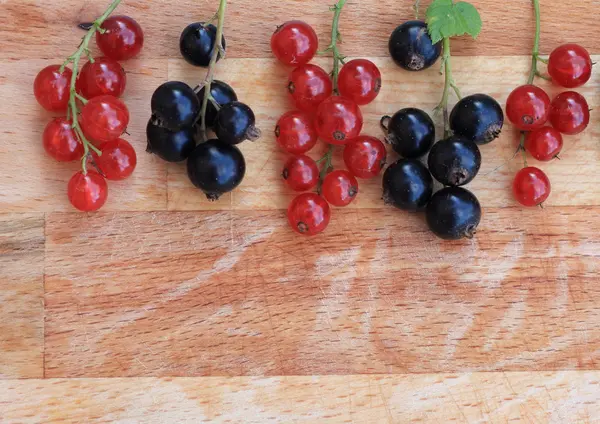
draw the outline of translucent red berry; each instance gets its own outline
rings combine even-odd
[[[301,234],[311,236],[321,233],[327,228],[330,220],[330,208],[327,202],[320,196],[314,193],[304,193],[294,198],[288,208],[287,214],[289,223],[293,230]]]
[[[343,156],[346,166],[353,175],[359,178],[367,179],[375,177],[380,174],[385,164],[387,154],[385,146],[380,140],[374,137],[366,136],[360,136],[350,141],[345,147]]]
[[[590,118],[590,111],[589,106],[584,96],[574,91],[570,91],[562,93],[555,97],[551,104],[550,113],[550,121],[553,127],[564,134],[571,135],[579,134],[586,129],[589,124]]]
[[[119,138],[105,143],[101,147],[101,156],[95,156],[96,165],[108,180],[122,180],[128,178],[135,170],[137,163],[137,157],[134,148],[125,140]]]
[[[309,62],[315,55],[318,49],[318,38],[316,33],[312,27],[303,21],[294,20],[286,22],[277,28],[271,38],[271,48],[274,54],[280,62],[286,65],[295,66],[303,65]]]
[[[298,192],[310,190],[318,185],[319,177],[319,170],[315,161],[311,158],[304,155],[291,157],[285,164],[282,174],[283,178],[291,189]]]
[[[101,144],[118,138],[126,129],[129,123],[129,112],[125,104],[120,100],[114,96],[102,95],[104,96],[95,97],[88,101],[86,105],[81,109],[80,122],[81,128],[88,139]]]
[[[551,192],[551,185],[549,179],[543,171],[535,167],[527,167],[518,172],[514,180],[513,187],[513,191],[515,198],[521,205],[529,207],[541,205],[548,198]]]
[[[45,109],[52,112],[66,112],[70,97],[70,86],[72,75],[72,70],[66,67],[62,73],[60,71],[60,65],[50,65],[39,72],[34,81],[34,95],[39,104]]]
[[[114,60],[106,57],[100,57],[91,62],[87,62],[82,68],[77,80],[76,89],[84,98],[89,99],[102,95],[111,95],[119,98],[124,92],[126,87],[126,73],[120,64]]]
[[[548,72],[554,82],[562,87],[573,88],[581,86],[588,82],[592,73],[592,61],[588,51],[580,45],[574,44],[566,44],[556,48],[550,55],[548,63]]]
[[[288,90],[297,108],[306,112],[313,113],[319,105],[331,95],[333,89],[333,85],[329,74],[317,65],[308,64],[299,67],[292,71],[289,78],[288,85]]]
[[[276,127],[275,132],[277,142],[282,149],[287,152],[293,154],[304,154],[314,147],[318,141],[318,137],[314,123],[313,118],[306,113],[299,111],[292,111],[284,114],[279,120]]]
[[[79,141],[69,121],[65,118],[55,118],[47,124],[43,134],[43,144],[44,148],[49,155],[58,161],[63,162],[71,162],[82,158],[84,153],[83,145]]]
[[[316,122],[317,133],[321,139],[328,143],[338,145],[344,145],[354,138],[358,137],[363,127],[363,117],[359,106],[351,100],[338,96],[332,96],[323,102],[319,107],[317,111]]]
[[[349,99],[360,105],[365,105],[370,103],[376,98],[380,91],[382,83],[381,73],[377,66],[371,61],[364,59],[356,59],[350,61],[343,66],[339,74],[338,83],[340,95]]]
[[[342,207],[348,206],[356,197],[358,193],[358,183],[355,177],[346,170],[336,170],[329,173],[324,179],[321,190],[323,196],[327,201],[329,203],[335,206]]]
[[[141,51],[144,43],[144,34],[140,25],[131,17],[119,15],[120,16],[112,16],[105,20],[101,27],[104,32],[98,31],[96,34],[96,43],[104,55],[114,60],[121,61],[133,58]]]
[[[80,171],[73,175],[68,185],[68,197],[72,205],[77,209],[84,212],[90,212],[99,210],[106,202],[108,194],[108,186],[105,179],[98,173],[94,171],[88,171],[86,176]]]
[[[557,157],[563,146],[563,139],[561,133],[553,127],[546,126],[528,133],[525,142],[525,150],[530,153],[532,157],[540,161],[549,161]]]
[[[515,89],[508,97],[506,107],[506,113],[508,118],[515,127],[522,131],[530,131],[542,127],[548,120],[550,109],[550,98],[543,89],[533,85],[524,85]]]

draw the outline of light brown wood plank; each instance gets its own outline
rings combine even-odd
[[[0,62],[0,96],[3,100],[0,104],[0,188],[0,208],[3,212],[56,211],[74,211],[67,199],[67,185],[70,178],[80,167],[79,162],[65,164],[56,162],[45,153],[42,144],[42,134],[52,115],[42,110],[33,96],[33,81],[38,71],[51,62],[37,60],[17,60]],[[109,198],[104,210],[166,210],[166,165],[153,156],[146,154],[146,125],[150,115],[150,98],[155,88],[167,78],[167,62],[159,60],[127,62],[125,66],[128,73],[128,85],[124,99],[130,111],[131,121],[128,130],[130,134],[123,137],[135,147],[138,157],[138,166],[133,176],[127,181],[109,183]]]
[[[288,227],[283,212],[118,213],[93,216],[51,214],[47,223],[46,292],[46,377],[301,375],[365,373],[404,373],[507,370],[597,369],[600,351],[600,290],[597,283],[600,260],[600,222],[593,219],[600,211],[596,206],[537,210],[489,209],[475,240],[452,243],[435,240],[419,217],[390,210],[336,211],[327,234],[311,239],[298,238]]]
[[[110,1],[61,0],[57,7],[49,7],[44,3],[34,0],[6,0],[1,4],[0,25],[0,39],[4,40],[0,57],[9,59],[66,57],[75,49],[82,32],[76,28],[76,24],[93,20],[105,9]],[[333,3],[316,0],[296,0],[292,1],[264,0],[258,6],[254,0],[236,0],[229,3],[226,25],[229,57],[270,57],[270,37],[276,26],[289,19],[302,19],[315,26],[323,47],[329,42],[332,15],[327,8]],[[483,30],[477,41],[465,38],[454,41],[454,52],[458,55],[529,55],[533,42],[533,10],[529,0],[516,0],[499,3],[493,0],[472,1],[479,8],[484,24]],[[205,20],[212,16],[217,7],[213,0],[180,0],[175,3],[165,0],[136,0],[123,2],[117,12],[133,16],[144,27],[147,42],[143,54],[145,58],[179,57],[178,42],[181,31],[191,22]],[[344,39],[343,49],[347,55],[387,56],[387,43],[391,32],[398,25],[414,17],[413,0],[383,0],[375,2],[350,0],[342,15],[341,28]],[[596,0],[580,0],[573,2],[542,0],[542,52],[547,53],[560,44],[567,42],[579,42],[595,53],[600,53],[600,34],[597,30],[594,12],[597,8]],[[423,13],[430,2],[423,0]]]
[[[161,379],[150,378],[0,381],[0,403],[4,423],[92,423],[133,422],[156,423],[174,422],[215,423],[363,423],[482,423],[531,422],[600,423],[600,372],[526,372],[521,373],[486,373],[423,375],[281,377],[271,378],[197,378]]]
[[[42,214],[30,214],[12,215],[0,214],[0,378],[39,378],[43,376],[43,346],[44,309],[43,300],[44,244],[44,220]],[[0,421],[3,415],[0,411]]]
[[[218,70],[218,77],[234,85],[241,100],[252,106],[257,114],[258,124],[263,129],[263,136],[258,142],[241,144],[247,161],[247,176],[240,188],[217,203],[211,203],[187,181],[185,166],[176,165],[169,167],[169,210],[236,209],[285,209],[294,195],[284,183],[280,175],[286,156],[276,145],[273,131],[279,117],[286,111],[292,109],[285,87],[287,80],[288,70],[278,65],[273,60],[247,59],[226,61]],[[546,205],[600,205],[600,185],[597,177],[600,173],[599,127],[593,123],[585,132],[577,136],[566,136],[562,160],[543,164],[530,158],[528,163],[545,169],[551,180],[554,191]],[[431,113],[440,98],[443,82],[437,68],[416,74],[397,70],[390,59],[372,59],[380,66],[383,76],[383,89],[376,101],[363,109],[365,124],[363,133],[379,137],[383,136],[379,123],[381,117],[405,107],[419,107]],[[519,136],[508,122],[501,138],[481,148],[484,160],[480,174],[470,186],[485,207],[517,206],[512,194],[512,182],[516,173],[524,165],[520,155],[514,158]],[[504,107],[506,99],[512,90],[526,80],[529,59],[525,57],[469,57],[454,59],[455,77],[464,95],[485,92],[495,97]],[[381,178],[369,181],[359,181],[360,193],[352,208],[383,208]],[[204,74],[180,60],[169,60],[169,78],[195,84],[202,80]],[[591,108],[598,110],[600,105],[600,72],[595,72],[592,81],[580,90],[587,98]],[[542,82],[551,94],[560,93],[558,88]],[[316,158],[322,155],[322,147],[310,153]],[[329,61],[323,58],[318,62],[329,69]],[[340,150],[336,166],[343,167]],[[593,122],[597,122],[596,112],[593,112]],[[441,124],[441,116],[435,119]],[[442,129],[438,127],[438,134],[442,134]],[[390,163],[396,156],[390,155]]]

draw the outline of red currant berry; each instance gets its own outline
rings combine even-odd
[[[292,190],[300,192],[309,190],[313,188],[318,184],[319,178],[319,170],[315,161],[310,157],[302,155],[300,156],[291,157],[285,164],[282,175],[287,184]]]
[[[525,142],[525,149],[536,159],[540,161],[549,161],[555,158],[560,152],[563,146],[563,139],[561,133],[557,130],[551,127],[546,126],[528,133]]]
[[[512,124],[518,129],[522,131],[530,131],[541,127],[547,122],[550,109],[550,99],[546,92],[540,88],[533,85],[524,85],[515,89],[509,96],[507,100],[506,113]]]
[[[344,207],[350,204],[356,197],[358,193],[358,183],[355,177],[346,170],[336,170],[328,174],[325,178],[321,189],[323,197],[332,205],[340,207]]]
[[[64,118],[56,118],[49,122],[44,131],[43,136],[43,145],[47,153],[59,162],[70,162],[82,158],[84,153],[83,147],[76,136],[75,132],[71,126],[71,123]]]
[[[111,95],[119,98],[124,92],[126,85],[126,73],[119,63],[109,58],[101,57],[92,62],[87,62],[82,68],[77,81],[76,87],[78,92],[85,98],[90,99],[102,95]]]
[[[34,83],[34,95],[40,105],[45,109],[52,112],[66,112],[70,97],[70,84],[72,76],[72,70],[66,67],[60,74],[60,65],[51,65],[41,70],[36,77]]]
[[[345,146],[343,156],[346,166],[353,175],[359,178],[367,179],[375,177],[380,174],[385,164],[387,153],[384,144],[378,138],[367,136],[359,136],[351,141]]]
[[[144,34],[140,25],[133,19],[127,16],[112,16],[105,20],[101,27],[104,31],[102,34],[99,30],[96,34],[96,43],[104,55],[112,59],[120,61],[130,59],[137,55],[142,49],[144,42]]]
[[[564,134],[571,135],[579,134],[586,129],[589,124],[590,118],[590,110],[586,99],[579,93],[572,91],[560,93],[552,102],[550,112],[550,121],[553,127]]]
[[[343,66],[339,74],[338,82],[340,95],[349,99],[360,105],[365,105],[370,103],[376,98],[380,91],[382,83],[381,73],[377,66],[371,61],[364,59],[356,59],[349,62]]]
[[[76,209],[85,212],[90,212],[99,210],[106,202],[108,194],[108,186],[105,179],[98,173],[94,171],[88,171],[86,176],[80,170],[70,179],[68,186],[68,196],[71,203]]]
[[[332,96],[323,102],[319,107],[317,111],[316,124],[317,133],[321,139],[328,143],[338,145],[344,145],[354,138],[358,137],[363,127],[363,117],[359,106],[351,100],[337,96]]]
[[[330,219],[330,208],[327,202],[320,196],[314,193],[304,193],[296,197],[291,203],[288,208],[287,214],[289,223],[293,230],[301,234],[311,236],[318,234],[325,230],[329,223]]]
[[[120,100],[114,96],[102,95],[104,96],[95,97],[88,101],[81,111],[80,120],[81,127],[86,137],[93,141],[101,144],[118,138],[126,129],[129,122],[129,113],[125,104]]]
[[[108,180],[122,180],[128,178],[135,170],[137,162],[136,152],[129,142],[119,138],[101,145],[101,155],[95,157],[96,164],[100,170]]]
[[[581,46],[576,44],[566,44],[556,48],[550,55],[548,63],[548,72],[555,83],[563,87],[569,88],[573,88],[581,86],[590,80],[592,72],[592,60],[587,50]]]
[[[299,67],[292,71],[289,78],[288,86],[288,90],[297,108],[303,111],[312,113],[321,103],[331,95],[333,89],[333,85],[329,74],[317,65],[308,64]]]
[[[278,121],[275,131],[276,139],[279,145],[283,150],[292,154],[304,154],[313,148],[317,144],[318,136],[312,118],[307,114],[300,111],[292,111],[284,114]]]
[[[527,167],[518,172],[513,183],[513,192],[516,200],[522,205],[528,207],[537,206],[546,201],[550,194],[551,190],[551,185],[549,179],[543,171],[535,167]]]
[[[286,65],[290,65],[295,66],[307,64],[316,54],[318,47],[318,38],[316,33],[312,27],[303,21],[293,20],[295,21],[289,21],[278,27],[271,38],[271,49],[279,61]]]

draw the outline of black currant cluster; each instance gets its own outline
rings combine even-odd
[[[250,107],[240,102],[233,88],[224,82],[213,79],[210,74],[205,85],[194,89],[184,82],[174,81],[167,82],[157,88],[152,97],[151,104],[152,115],[147,127],[148,152],[155,154],[167,162],[181,162],[187,160],[187,169],[189,178],[194,185],[205,193],[209,200],[217,200],[221,195],[233,191],[242,181],[245,175],[246,167],[244,156],[236,145],[246,140],[257,140],[260,136],[260,132],[255,125],[255,115]],[[212,65],[211,60],[214,54],[219,54],[214,63],[224,54],[225,40],[224,36],[219,47],[216,42],[217,29],[213,24],[193,23],[184,30],[180,39],[180,51],[185,60],[194,66],[207,67]],[[202,104],[205,100],[206,86],[211,86],[205,111]],[[213,132],[216,137],[207,141],[207,131]]]
[[[464,98],[457,103],[449,117],[449,130],[444,139],[435,143],[436,135],[434,122],[425,111],[414,108],[402,109],[392,116],[383,116],[381,126],[387,134],[385,139],[402,158],[386,169],[383,179],[383,197],[385,202],[407,211],[425,211],[429,229],[440,238],[454,240],[473,236],[481,220],[481,206],[475,195],[461,187],[473,181],[480,169],[482,158],[478,145],[488,144],[498,137],[503,127],[504,119],[502,108],[493,98],[484,94],[476,94]],[[392,57],[399,66],[410,71],[419,71],[432,66],[440,56],[441,48],[431,42],[425,22],[410,21],[397,28],[391,36],[389,47]],[[434,194],[434,178],[446,187]],[[420,160],[429,153],[426,165]]]

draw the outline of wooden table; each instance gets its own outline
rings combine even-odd
[[[192,84],[202,81],[204,73],[183,63],[176,46],[181,29],[188,23],[211,16],[217,1],[126,0],[119,10],[136,18],[146,30],[147,42],[141,58],[125,63],[130,83],[125,98],[133,114],[128,139],[138,150],[139,167],[130,181],[110,185],[110,199],[101,214],[75,214],[66,200],[66,183],[77,166],[55,163],[42,152],[41,133],[51,115],[41,111],[32,94],[32,81],[43,65],[58,63],[75,49],[82,34],[74,25],[97,17],[108,1],[72,0],[3,0],[0,11],[0,423],[74,422],[224,422],[489,423],[520,422],[600,423],[600,130],[596,112],[600,106],[600,71],[582,90],[595,110],[593,123],[583,135],[567,138],[562,160],[542,165],[553,182],[553,193],[544,210],[518,208],[510,195],[510,182],[522,163],[513,157],[517,135],[507,125],[500,140],[482,148],[485,165],[471,188],[483,203],[486,213],[478,235],[473,241],[441,242],[428,233],[422,217],[383,207],[379,180],[362,184],[358,202],[345,210],[335,210],[328,233],[308,240],[294,235],[287,226],[284,211],[291,197],[278,177],[285,156],[276,149],[272,130],[278,117],[290,107],[284,90],[287,70],[276,64],[269,53],[269,37],[278,22],[299,17],[314,25],[325,45],[331,18],[325,1],[231,0],[227,16],[228,58],[219,66],[218,77],[233,84],[241,99],[254,107],[265,136],[258,143],[241,146],[248,160],[248,176],[239,190],[216,203],[207,203],[186,179],[183,166],[169,166],[144,152],[150,95],[162,81],[182,79]],[[478,0],[485,27],[479,40],[460,39],[453,42],[455,76],[464,93],[487,92],[504,103],[510,90],[526,80],[534,24],[529,0]],[[394,67],[385,50],[391,29],[412,16],[410,0],[349,1],[341,21],[345,54],[372,58],[384,71],[383,91],[377,101],[364,109],[367,134],[382,136],[377,126],[381,116],[411,105],[431,110],[439,100],[442,84],[437,68],[413,75]],[[564,1],[543,0],[542,52],[546,53],[562,42],[577,42],[600,54],[600,32],[597,28],[597,0]]]

